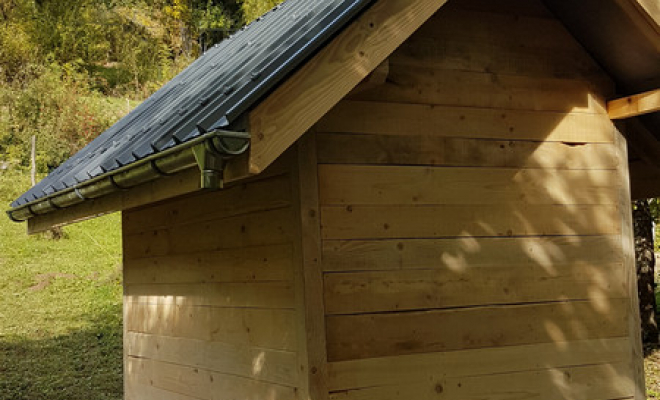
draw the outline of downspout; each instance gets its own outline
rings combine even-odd
[[[247,151],[250,143],[250,133],[216,130],[204,134],[192,140],[148,157],[72,187],[7,211],[9,218],[16,222],[23,222],[33,217],[49,213],[59,209],[66,208],[116,192],[128,189],[154,180],[164,176],[168,176],[195,166],[200,167],[202,189],[218,189],[223,187],[223,171],[229,160]]]

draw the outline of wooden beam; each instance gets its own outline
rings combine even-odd
[[[253,134],[250,163],[250,171],[257,174],[270,164],[367,76],[441,7],[445,4],[447,0],[380,0],[340,34],[327,46],[261,103],[249,114],[250,130]]]
[[[611,120],[624,119],[658,111],[660,111],[660,89],[614,100],[608,102],[608,113]]]
[[[299,232],[294,246],[298,269],[295,274],[297,305],[299,316],[298,333],[299,341],[298,352],[300,356],[302,399],[328,400],[326,337],[322,263],[322,246],[320,216],[316,145],[316,134],[310,131],[297,142],[297,155],[298,161],[293,174],[293,198],[296,203],[295,210]]]

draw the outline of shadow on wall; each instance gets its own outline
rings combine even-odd
[[[0,400],[119,400],[123,398],[122,381],[122,344],[121,305],[106,309],[101,313],[86,316],[90,327],[67,335],[40,340],[31,340],[0,337]]]

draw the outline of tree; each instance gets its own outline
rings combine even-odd
[[[646,199],[642,200],[638,200],[633,203],[633,220],[635,239],[635,249],[639,299],[640,303],[640,311],[642,330],[642,338],[644,343],[656,344],[660,341],[656,313],[655,284],[654,280],[655,274],[654,238],[653,225],[654,220],[649,200]]]

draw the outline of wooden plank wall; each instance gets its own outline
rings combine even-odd
[[[295,284],[294,239],[296,234],[294,222],[291,175],[284,170],[251,182],[234,186],[223,191],[200,193],[123,213],[124,244],[126,395],[127,400],[164,399],[217,399],[274,400],[299,398],[301,348],[298,330],[302,306],[297,299]]]
[[[621,229],[630,210],[620,195],[628,192],[625,156],[615,142],[619,135],[606,115],[604,98],[614,90],[611,81],[539,0],[452,0],[389,58],[390,73],[384,85],[349,96],[316,125],[324,297],[330,399],[338,400],[477,399],[643,399],[643,379],[635,368],[641,359],[634,323],[636,311],[630,297],[635,282],[629,282],[630,255]]]

